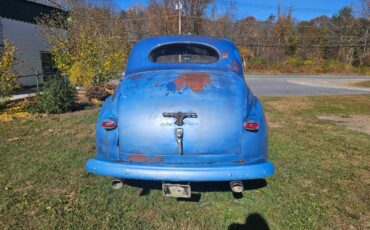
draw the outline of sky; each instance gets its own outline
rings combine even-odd
[[[293,7],[293,17],[298,20],[309,20],[317,16],[324,15],[331,16],[344,6],[352,5],[353,0],[215,0],[220,13],[228,8],[229,2],[233,2],[236,7],[236,15],[235,15],[237,19],[243,18],[247,16],[253,16],[258,19],[263,20],[267,18],[271,14],[276,14],[276,10],[279,3],[282,8],[286,10],[291,6]],[[142,4],[146,5],[148,2],[148,0],[112,0],[117,4],[120,9],[124,10],[136,4]]]

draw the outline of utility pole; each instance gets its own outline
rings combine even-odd
[[[178,3],[176,3],[175,8],[177,11],[178,9],[178,32],[180,36],[182,32],[181,17],[181,11],[183,7],[182,2],[181,4],[181,0],[178,0]]]

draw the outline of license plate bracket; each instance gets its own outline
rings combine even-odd
[[[191,196],[191,189],[190,185],[186,184],[178,184],[166,183],[162,183],[162,187],[163,195],[165,196],[183,198],[190,198]]]

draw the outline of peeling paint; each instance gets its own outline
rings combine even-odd
[[[128,79],[133,80],[137,80],[143,77],[142,76],[141,74],[134,74],[136,75],[129,76]]]
[[[130,162],[159,162],[163,161],[163,157],[155,157],[151,158],[144,155],[142,154],[144,153],[136,153],[136,155],[131,156],[127,157],[127,161]]]
[[[223,51],[225,52],[222,52],[222,57],[223,59],[227,59],[229,56],[228,52],[227,51]]]
[[[192,91],[197,92],[203,91],[205,85],[210,83],[213,81],[208,73],[196,72],[189,72],[187,73],[183,73],[175,80],[176,90],[180,90],[184,88],[185,87],[189,87]]]
[[[239,73],[240,69],[240,67],[238,63],[234,60],[233,61],[233,65],[228,64],[228,67],[236,73]]]

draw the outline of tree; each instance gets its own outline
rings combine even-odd
[[[128,51],[127,35],[123,24],[119,15],[113,14],[111,10],[107,8],[101,8],[84,5],[80,6],[78,5],[70,10],[68,15],[56,12],[51,15],[46,15],[38,19],[38,23],[42,37],[50,44],[52,53],[57,67],[61,74],[69,77],[72,84],[83,86],[101,85],[113,78],[118,78],[123,71]]]
[[[348,45],[353,45],[358,44],[356,37],[358,37],[358,29],[357,20],[353,17],[352,12],[352,8],[348,7],[344,7],[337,14],[333,16],[331,20],[333,25],[333,29],[332,29],[337,37],[335,43],[340,46],[344,46],[338,49],[337,60],[344,62],[348,66],[352,65],[353,61],[354,61],[355,47],[348,47]]]
[[[186,24],[184,25],[185,32],[193,34],[201,34],[203,31],[203,17],[205,16],[205,12],[207,7],[213,0],[181,0],[183,4]]]
[[[14,57],[16,50],[15,46],[10,43],[8,39],[4,39],[4,44],[1,48],[0,59],[0,104],[4,103],[6,101],[7,97],[11,96],[14,91],[18,86],[18,82],[16,76],[13,66],[14,66]]]

